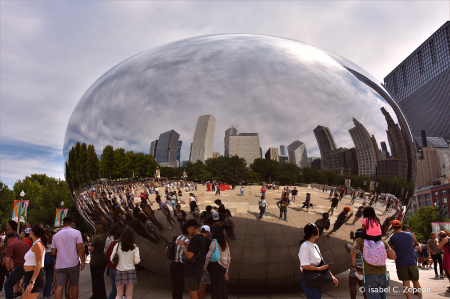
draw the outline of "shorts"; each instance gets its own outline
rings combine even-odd
[[[200,277],[195,277],[189,276],[184,278],[185,284],[185,290],[192,291],[197,291],[199,287],[200,281]]]
[[[46,282],[44,270],[44,268],[42,267],[35,281],[35,283],[31,292],[32,293],[42,293],[44,289]],[[34,271],[33,269],[33,271],[29,271],[24,273],[23,280],[23,284],[25,289],[26,289],[33,275]]]
[[[358,213],[356,213],[355,217],[357,218],[361,218],[362,216],[362,214]]]
[[[404,281],[418,281],[419,279],[419,271],[417,265],[413,266],[403,267],[397,267],[397,275],[399,280]]]
[[[428,258],[429,257],[428,252],[427,250],[422,250],[420,253],[420,257],[424,258]]]
[[[77,265],[69,268],[55,269],[55,271],[57,286],[66,286],[68,280],[70,281],[70,285],[78,285],[79,281],[80,271],[80,266],[79,264]]]

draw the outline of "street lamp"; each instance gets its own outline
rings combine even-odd
[[[22,211],[21,211],[22,209],[23,199],[25,195],[25,192],[22,190],[20,194],[21,199],[20,202],[18,213],[18,221],[17,230],[17,234],[19,234],[20,230],[20,216]]]

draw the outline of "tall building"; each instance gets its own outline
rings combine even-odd
[[[197,123],[193,139],[192,156],[191,162],[195,162],[198,160],[205,162],[209,158],[213,158],[213,147],[214,135],[216,120],[213,115],[209,114],[210,115],[204,115],[199,117]]]
[[[381,146],[381,150],[387,153],[388,156],[388,152],[386,144],[383,140],[380,144]]]
[[[287,150],[285,145],[280,145],[280,154],[278,155],[283,156],[287,156]]]
[[[450,136],[450,29],[450,21],[449,20],[423,43],[398,66],[384,78],[384,83],[385,87],[402,109],[410,126],[413,136],[420,136],[420,130],[426,130],[428,135],[441,137],[444,136]]]
[[[177,162],[178,160],[178,165],[181,165],[180,156],[181,158],[181,151],[182,141],[179,140],[177,144],[176,157]]]
[[[409,164],[406,145],[403,135],[400,128],[398,124],[394,122],[394,121],[390,115],[383,106],[381,111],[385,117],[388,127],[387,133],[392,144],[393,148],[391,148],[392,154],[392,158],[398,161],[397,164],[398,173],[397,176],[402,177],[406,180],[408,179],[408,164]]]
[[[156,154],[156,152],[158,142],[158,140],[155,140],[151,142],[149,154],[153,156],[154,158]]]
[[[289,163],[289,158],[286,156],[279,156],[280,164],[282,165],[286,163]]]
[[[247,167],[250,167],[254,160],[261,157],[261,153],[258,133],[240,133],[237,135],[228,135],[228,153],[230,157],[236,155],[240,157],[240,158],[244,158],[247,164]],[[225,138],[227,139],[227,135]]]
[[[279,158],[278,149],[276,148],[269,148],[265,154],[265,159],[274,160],[278,162],[279,162],[280,159]]]
[[[233,126],[231,127],[225,131],[224,144],[224,155],[225,157],[230,156],[229,149],[229,137],[232,136],[237,136],[237,129]]]
[[[220,152],[213,152],[213,158],[217,158],[220,157]]]
[[[364,175],[371,176],[376,174],[377,154],[374,146],[372,143],[372,139],[366,128],[353,117],[353,120],[355,127],[349,129],[349,132],[355,145],[358,161],[358,175]]]
[[[177,164],[176,156],[178,141],[180,135],[174,130],[169,131],[165,132],[160,135],[158,140],[158,144],[155,158],[158,163],[164,166],[176,166]]]
[[[191,143],[190,146],[190,148],[189,161],[193,162],[191,158],[192,158],[192,151],[193,143]]]
[[[345,163],[345,167],[346,169],[350,169],[350,174],[354,175],[358,175],[358,163],[357,152],[355,148],[351,148],[349,149],[345,149],[344,154]]]
[[[295,164],[301,168],[308,167],[308,159],[307,154],[306,147],[304,143],[298,140],[297,140],[293,142],[287,147],[288,152],[289,160],[290,163]]]
[[[313,131],[318,144],[321,156],[321,169],[332,169],[330,158],[329,156],[331,152],[337,149],[337,147],[333,137],[328,127],[326,127],[319,125]]]
[[[320,170],[321,168],[321,158],[317,158],[311,162],[311,169],[313,169]]]

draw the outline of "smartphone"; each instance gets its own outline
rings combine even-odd
[[[325,264],[329,266],[333,265],[334,262],[328,262],[330,263]]]

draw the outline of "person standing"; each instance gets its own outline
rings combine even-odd
[[[117,295],[117,289],[115,284],[116,272],[116,266],[115,264],[111,262],[111,255],[114,248],[123,231],[124,230],[120,228],[116,230],[113,236],[113,240],[109,245],[105,254],[105,255],[107,262],[107,267],[109,270],[109,274],[111,282],[111,291],[108,297],[108,299],[115,299]]]
[[[410,289],[410,281],[412,281],[414,288],[418,290],[417,294],[419,298],[423,298],[419,281],[419,272],[415,258],[414,245],[414,240],[412,234],[408,232],[403,232],[401,222],[397,220],[392,221],[392,226],[394,230],[394,235],[390,239],[391,248],[395,251],[397,257],[395,261],[397,271],[398,279],[403,282],[404,292],[407,299],[411,299],[411,295],[408,290]]]
[[[183,255],[183,251],[180,245],[177,244],[178,240],[185,241],[188,245],[189,241],[188,237],[189,235],[186,229],[186,225],[182,225],[181,229],[183,233],[176,238],[175,247],[175,259],[171,261],[170,270],[172,281],[172,299],[182,299],[185,288],[184,277],[185,265],[182,259]],[[166,252],[167,254],[167,247]]]
[[[5,265],[8,272],[11,272],[4,285],[5,295],[5,299],[11,299],[15,298],[13,291],[14,286],[20,281],[24,274],[24,261],[25,263],[24,255],[28,252],[30,248],[27,243],[19,240],[17,236],[16,232],[10,232],[5,236],[5,241],[7,244],[5,258]]]
[[[259,206],[260,213],[259,216],[259,218],[257,219],[261,220],[265,212],[265,210],[268,206],[266,199],[265,201],[265,196],[261,196],[261,197],[258,202]]]
[[[280,216],[279,218],[281,221],[283,213],[284,215],[284,220],[287,221],[287,208],[290,204],[289,197],[288,192],[284,193],[281,200],[277,202],[277,205],[280,210]]]
[[[198,291],[201,278],[203,274],[203,267],[205,262],[206,256],[206,241],[205,237],[201,234],[199,230],[199,226],[198,222],[194,219],[189,219],[186,224],[186,228],[190,236],[192,237],[188,245],[186,241],[181,240],[177,240],[177,244],[182,248],[184,254],[188,260],[185,263],[185,270],[184,275],[185,285],[185,289],[189,291],[190,299],[198,299]]]
[[[229,279],[228,272],[231,260],[231,256],[229,246],[225,240],[223,228],[219,226],[215,226],[212,230],[212,237],[213,239],[210,245],[209,250],[206,256],[204,267],[204,271],[206,271],[209,264],[211,264],[210,271],[212,291],[212,299],[219,299],[228,297],[226,283]],[[211,258],[217,247],[220,255],[219,261],[210,263]]]
[[[78,285],[80,273],[80,269],[83,270],[85,266],[84,244],[80,232],[72,228],[73,221],[70,216],[66,216],[63,220],[63,228],[58,233],[54,235],[51,247],[51,253],[56,256],[55,273],[57,286],[55,293],[55,299],[62,299],[63,290],[69,280],[71,290],[71,299],[78,299]]]
[[[328,213],[329,215],[333,215],[333,211],[338,207],[339,200],[336,195],[337,194],[335,194],[332,200],[331,207],[328,211]]]
[[[439,244],[437,237],[437,235],[435,232],[431,232],[430,238],[427,243],[427,248],[431,253],[431,257],[433,261],[434,264],[435,278],[446,278],[443,274],[442,262],[441,249],[436,248]],[[440,276],[438,275],[437,268],[437,267],[439,263],[440,272]]]
[[[15,232],[17,229],[17,223],[13,220],[9,220],[6,227],[6,231],[4,236],[2,238],[1,248],[0,271],[0,296],[3,296],[3,289],[5,278],[8,274],[8,270],[6,269],[5,262],[5,257],[7,244],[6,239],[6,234],[10,232]]]
[[[300,268],[303,273],[304,270],[313,271],[322,271],[328,269],[328,265],[325,265],[321,255],[320,250],[317,244],[314,243],[319,236],[319,232],[315,224],[309,223],[304,228],[304,239],[300,248],[298,255],[300,262]],[[307,299],[316,299],[321,298],[323,289],[323,287],[315,288],[310,288],[306,286],[305,275],[302,275],[301,281],[302,289],[305,294]],[[330,273],[332,278],[336,287],[338,284],[338,280]]]
[[[444,248],[443,251],[444,252],[443,257],[443,270],[449,281],[450,281],[450,246],[449,237],[450,233],[446,231],[440,231],[439,234],[440,239],[439,244],[437,247],[439,249]],[[447,292],[450,292],[450,287],[447,287]]]
[[[186,214],[182,209],[181,211],[181,207],[178,203],[176,206],[176,209],[174,211],[174,217],[176,218],[180,225],[181,230],[182,229],[184,224],[185,224],[187,220],[186,219]]]
[[[295,186],[291,193],[292,198],[293,202],[295,202],[298,192],[298,191]],[[307,195],[307,199],[309,195],[309,194],[308,192]]]
[[[171,215],[171,213],[166,203],[162,202],[160,196],[156,197],[156,201],[166,218],[169,223],[169,230],[173,229],[172,228],[172,221],[174,225],[175,223],[175,221]]]
[[[264,185],[261,187],[261,191],[260,189],[261,196],[265,196],[266,191],[266,187]]]
[[[30,230],[30,236],[33,242],[31,247],[29,251],[25,254],[24,259],[24,269],[23,284],[25,287],[24,296],[21,298],[28,299],[37,299],[39,295],[44,289],[46,283],[45,278],[44,270],[45,250],[45,246],[47,245],[47,241],[44,228],[41,224],[34,224]]]
[[[244,192],[245,190],[244,186],[241,186],[240,191],[240,196],[244,196]]]
[[[349,271],[349,281],[350,293],[351,299],[356,299],[357,292],[356,287],[358,284],[360,288],[364,286],[363,275],[359,274],[356,270],[362,271],[362,256],[361,252],[358,251],[356,255],[356,264],[355,262],[356,267],[354,268],[351,264]],[[352,244],[348,243],[349,244],[344,244],[346,250],[350,253],[351,247],[352,249]],[[368,299],[366,292],[363,292],[364,299]],[[361,232],[362,229],[357,230]],[[353,244],[354,242],[356,240],[353,240]]]
[[[302,209],[301,207],[300,211],[305,207],[307,208],[307,212],[309,212],[310,200],[311,200],[310,195],[309,193],[306,193],[306,199],[304,203],[303,204]],[[296,191],[294,188],[293,192]],[[295,198],[293,195],[294,200],[295,202]]]
[[[135,267],[140,261],[139,249],[135,242],[135,236],[132,228],[128,227],[123,230],[123,231],[118,243],[114,247],[110,260],[112,261],[116,253],[118,254],[118,263],[116,266],[116,275],[115,282],[117,290],[116,299],[122,298],[125,286],[126,284],[126,299],[133,299],[133,290],[134,286],[137,282],[137,277]]]
[[[91,253],[90,266],[91,279],[92,287],[92,298],[105,299],[107,298],[106,293],[105,285],[103,276],[105,272],[107,261],[104,255],[104,249],[106,241],[106,234],[104,228],[102,224],[98,224],[95,228],[94,237],[92,242],[88,247],[89,252]]]

